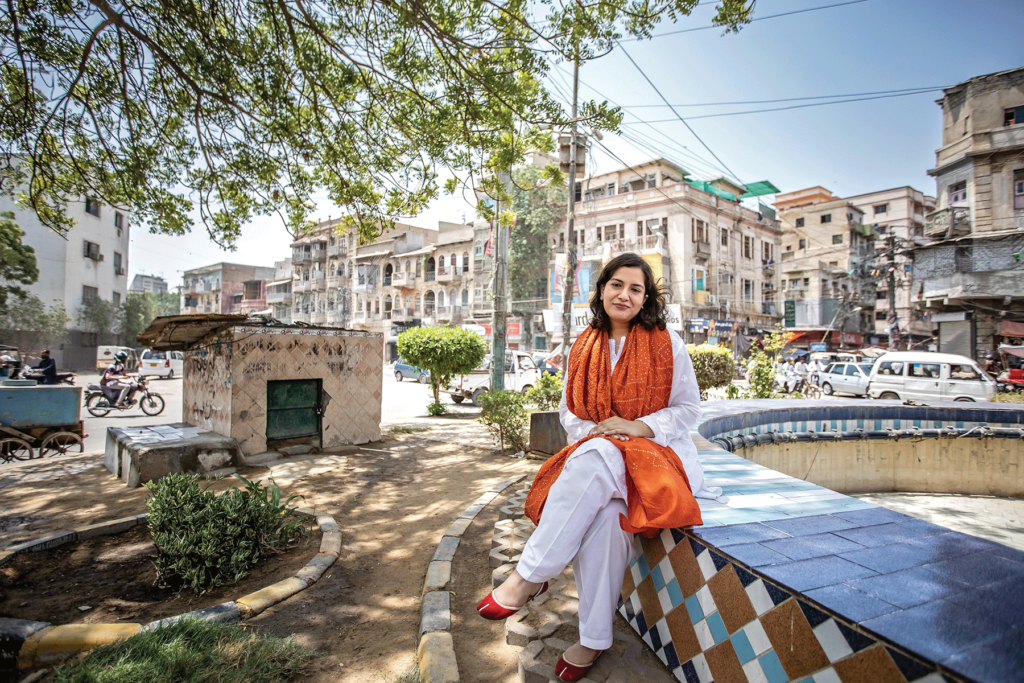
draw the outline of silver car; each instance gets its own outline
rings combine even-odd
[[[852,394],[858,396],[866,396],[872,365],[868,363],[840,363],[831,363],[821,374],[819,380],[819,385],[825,395],[832,395],[840,393]]]

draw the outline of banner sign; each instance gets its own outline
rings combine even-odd
[[[795,300],[784,300],[784,324],[786,328],[796,327],[796,304]]]
[[[736,321],[724,320],[715,320],[695,318],[689,319],[689,332],[697,334],[706,333],[712,336],[732,336],[735,332],[737,325]]]
[[[827,344],[823,342],[813,342],[809,344],[811,352],[827,352]]]
[[[572,308],[572,335],[575,339],[589,325],[591,317],[591,311],[589,306],[581,306]],[[562,310],[546,309],[542,311],[545,328],[547,332],[557,336],[561,336],[563,331],[562,322]]]
[[[668,328],[672,329],[678,332],[683,332],[683,320],[680,304],[667,304],[665,307],[665,316]]]

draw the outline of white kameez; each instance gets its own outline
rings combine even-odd
[[[624,461],[620,450],[608,439],[594,439],[581,446],[569,457],[561,474],[550,489],[540,524],[525,546],[516,571],[528,582],[541,582],[558,576],[572,560],[580,601],[579,609],[581,644],[596,650],[608,649],[613,643],[612,619],[631,551],[631,535],[621,529],[619,515],[627,515],[627,491]],[[685,344],[678,334],[670,330],[673,352],[673,380],[668,407],[640,419],[654,432],[653,442],[672,449],[680,459],[696,497],[719,498],[722,489],[709,489],[704,486],[703,472],[690,433],[701,414],[699,391]],[[560,420],[572,444],[588,435],[597,423],[577,417],[567,407],[564,389],[560,407]],[[609,340],[612,370],[620,359],[616,340]]]

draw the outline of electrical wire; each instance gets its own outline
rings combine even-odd
[[[765,104],[800,101],[860,97],[874,95],[901,93],[907,93],[913,91],[932,91],[945,89],[950,86],[922,86],[913,88],[904,88],[893,90],[841,94],[798,97],[777,99],[703,103],[679,104],[672,105],[679,108],[693,107],[726,106],[756,104]],[[646,105],[635,105],[622,107],[623,109],[664,108],[665,104],[650,104]]]

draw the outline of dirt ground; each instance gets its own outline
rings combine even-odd
[[[475,439],[459,437],[462,420],[434,421],[435,428],[426,433],[398,434],[360,449],[346,449],[347,463],[329,472],[306,476],[284,487],[284,493],[304,495],[304,505],[333,514],[343,532],[340,560],[315,585],[247,622],[254,628],[297,640],[304,647],[323,652],[306,683],[392,683],[415,667],[421,592],[426,571],[440,538],[458,515],[491,485],[520,473],[532,476],[540,462],[498,455]],[[76,470],[54,479],[54,464],[36,463],[26,472],[0,469],[0,493],[5,504],[0,515],[0,548],[54,531],[144,512],[145,489],[129,490],[104,469],[98,456],[79,456],[83,462],[64,461],[63,467]],[[489,591],[490,572],[486,561],[498,505],[493,501],[467,531],[455,563],[456,601],[471,598],[474,604]],[[503,647],[501,625],[483,623],[465,631],[480,637],[458,655],[463,681],[514,681],[516,673],[516,659],[498,651]],[[471,574],[462,569],[464,554],[471,552],[478,560]],[[246,477],[259,478],[259,472],[245,472]],[[219,487],[232,485],[226,479]]]
[[[155,620],[214,605],[240,597],[292,576],[319,551],[321,532],[315,527],[306,541],[284,553],[268,558],[253,568],[248,577],[234,584],[219,587],[199,597],[189,589],[178,591],[157,586],[156,555],[147,526],[138,526],[122,534],[98,537],[45,552],[20,555],[0,568],[0,617],[27,619],[57,624],[126,622],[145,624]]]

